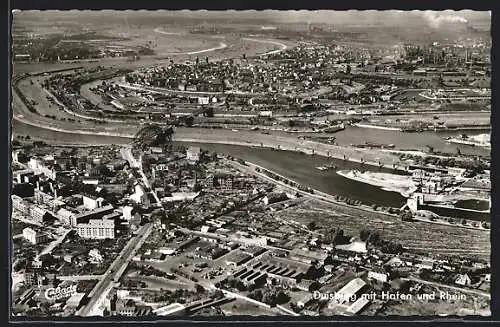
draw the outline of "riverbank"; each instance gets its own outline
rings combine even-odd
[[[477,134],[479,135],[475,135],[464,137],[464,136],[452,138],[447,139],[448,142],[458,144],[462,144],[471,146],[475,146],[487,148],[491,149],[491,134]]]
[[[273,41],[269,40],[263,40],[248,38],[242,38],[242,40],[244,40],[254,42],[271,44],[276,45],[280,47],[279,49],[273,50],[260,54],[257,55],[259,56],[263,56],[275,54],[279,53],[286,50],[288,47],[287,45],[280,42]]]
[[[285,190],[294,194],[298,194],[310,198],[326,203],[333,204],[359,211],[374,214],[380,214],[385,216],[392,220],[397,219],[399,222],[400,218],[399,215],[374,209],[373,207],[362,204],[360,205],[351,205],[337,200],[335,196],[313,189],[305,191],[291,185],[289,185],[295,182],[291,180],[259,165],[246,161],[245,160],[245,165],[235,161],[229,160],[227,162],[239,170],[256,176],[271,182]],[[478,231],[489,231],[489,229],[483,227],[479,224],[477,228],[473,226],[469,220],[466,224],[451,223],[443,218],[435,218],[431,219],[417,216],[412,219],[415,222],[434,223],[432,224],[443,225],[449,227],[456,227],[466,229],[470,229]],[[289,182],[287,183],[269,176],[262,172],[268,172],[280,178]],[[411,224],[411,222],[406,223]]]
[[[217,129],[218,130],[187,128],[176,128],[176,132],[173,137],[174,141],[187,142],[225,144],[277,149],[304,153],[355,162],[377,167],[382,167],[391,169],[406,170],[406,164],[397,157],[380,151],[356,149],[341,146],[325,144],[318,142],[307,140],[303,140],[293,137],[263,134],[255,131],[232,131]],[[73,134],[115,137],[119,137],[131,139],[135,136],[135,133],[119,133],[111,131],[104,131],[77,129],[70,129],[53,126],[49,126],[36,122],[32,122],[22,115],[14,114],[13,119],[32,126],[53,131]],[[108,124],[105,129],[114,129]]]
[[[401,129],[400,128],[381,126],[368,124],[364,124],[356,123],[358,124],[353,124],[354,126],[362,128],[375,129],[383,130],[396,131],[401,131]]]
[[[340,170],[336,173],[346,178],[358,181],[364,183],[379,187],[384,190],[387,191],[400,193],[403,197],[408,197],[417,190],[417,186],[415,184],[409,176],[400,175],[376,172],[361,172],[353,170]]]
[[[399,215],[387,212],[383,212],[375,210],[370,206],[364,204],[356,205],[351,205],[336,199],[336,196],[322,192],[318,190],[310,188],[306,191],[291,185],[290,184],[300,185],[298,183],[259,165],[246,161],[244,165],[238,162],[229,160],[228,162],[236,168],[247,173],[254,175],[271,182],[285,190],[287,190],[293,194],[298,194],[312,198],[321,201],[354,209],[360,210],[365,212],[382,214],[386,216],[399,219]],[[281,179],[281,180],[271,177],[263,172],[268,172]],[[288,181],[291,183],[286,183],[282,181]]]

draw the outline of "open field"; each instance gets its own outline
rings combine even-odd
[[[394,241],[402,244],[410,250],[425,253],[432,253],[436,255],[456,255],[464,257],[483,259],[489,261],[491,248],[489,231],[480,231],[458,228],[450,226],[431,224],[423,222],[403,222],[398,218],[376,213],[370,213],[353,208],[349,208],[312,200],[301,204],[283,213],[278,212],[273,215],[277,217],[295,221],[305,224],[315,220],[317,227],[335,227],[343,229],[346,234],[359,237],[359,233],[363,228],[378,231],[384,239]]]
[[[450,113],[440,112],[420,114],[386,116],[374,118],[369,118],[368,120],[371,124],[375,124],[383,126],[400,127],[404,127],[409,122],[415,121],[424,122],[431,124],[441,123],[449,127],[459,127],[463,125],[468,126],[482,126],[489,127],[491,123],[490,118],[491,112],[486,111],[482,112],[470,112]]]
[[[190,35],[184,31],[180,30],[171,34],[167,34],[161,33],[162,29],[153,29],[149,28],[135,28],[122,34],[128,39],[110,43],[113,45],[117,45],[129,47],[145,47],[149,46],[158,55],[163,55],[175,53],[181,53],[215,47],[218,45],[219,41],[215,39],[211,39],[197,36],[198,35]],[[112,34],[119,33],[124,29],[117,29],[119,30],[108,32]]]

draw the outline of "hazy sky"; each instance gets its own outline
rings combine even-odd
[[[187,16],[205,19],[214,19],[214,18],[235,20],[242,19],[262,19],[272,21],[286,23],[286,22],[323,23],[338,25],[358,25],[365,24],[367,25],[382,24],[391,26],[396,25],[406,26],[414,24],[427,24],[431,27],[438,27],[445,22],[468,23],[472,25],[480,24],[481,25],[489,24],[491,17],[490,12],[486,11],[473,11],[469,10],[455,11],[451,10],[441,11],[399,11],[395,10],[385,11],[368,10],[364,11],[351,10],[347,11],[331,11],[325,10],[309,11],[305,10],[295,11],[290,10],[286,11],[268,10],[260,11],[251,10],[241,11],[230,10],[226,11],[208,11],[204,10],[194,11],[182,10],[184,11],[125,11],[126,15],[163,16]],[[33,15],[40,19],[45,19],[38,16],[47,16],[60,15],[68,17],[69,16],[104,16],[108,15],[119,16],[121,12],[105,10],[107,11],[72,11],[68,12],[58,11],[31,11],[28,15]]]

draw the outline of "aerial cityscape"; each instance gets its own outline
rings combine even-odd
[[[490,316],[491,130],[491,57],[490,12],[470,11],[187,11],[14,11],[12,25],[11,236],[11,318],[63,319],[69,317],[174,319],[234,316],[327,316]]]

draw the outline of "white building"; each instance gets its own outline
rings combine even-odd
[[[104,200],[102,197],[96,198],[89,196],[83,195],[83,204],[85,208],[89,210],[93,210],[97,208],[101,207]]]
[[[147,195],[142,186],[138,184],[136,184],[135,187],[135,191],[129,198],[136,203],[140,204],[144,204],[148,205],[149,203]]]
[[[378,270],[373,270],[368,272],[368,279],[372,280],[376,280],[385,283],[388,281],[388,273],[384,271]]]
[[[470,277],[466,274],[461,274],[456,278],[455,283],[456,284],[463,286],[469,286],[471,285],[471,281]]]
[[[166,306],[158,308],[152,311],[158,316],[181,315],[185,312],[185,306],[179,303],[173,303]]]
[[[45,160],[38,158],[31,158],[29,162],[28,163],[28,167],[32,169],[35,173],[39,174],[43,174],[49,178],[55,180],[57,172],[46,164],[46,161],[50,161],[50,157],[46,157]]]
[[[122,210],[123,210],[123,218],[128,221],[132,219],[133,206],[124,206]]]
[[[115,239],[115,224],[113,220],[90,219],[88,223],[81,223],[76,226],[79,237],[90,239],[104,239],[108,238]]]
[[[200,160],[201,150],[199,147],[189,147],[186,153],[186,157],[188,161],[193,162],[197,162]]]
[[[31,206],[29,210],[30,215],[33,220],[40,223],[44,221],[44,218],[48,212],[48,211],[35,205],[33,206]]]
[[[89,257],[91,262],[94,263],[101,263],[103,262],[103,258],[98,249],[95,248],[89,251]]]
[[[334,301],[330,302],[329,307],[331,308],[339,304],[347,304],[351,302],[357,298],[356,295],[365,287],[366,283],[362,279],[358,278],[354,278],[337,292],[336,292]]]
[[[208,97],[198,97],[198,104],[204,105],[208,105],[210,101],[210,98]]]
[[[40,233],[28,227],[24,229],[23,230],[23,237],[31,243],[34,244],[39,244],[48,241],[48,235],[45,233]]]
[[[242,236],[236,236],[238,237],[233,237],[232,240],[236,242],[245,244],[247,246],[266,246],[268,243],[268,238],[264,236],[251,238]]]
[[[260,111],[259,113],[259,117],[265,117],[272,118],[273,114],[273,112],[269,110],[270,111]]]
[[[29,202],[26,201],[17,195],[13,195],[15,194],[11,195],[12,203],[12,207],[17,210],[24,214],[29,214],[30,205]]]
[[[72,220],[73,218],[74,220],[75,215],[74,213],[64,208],[60,208],[56,213],[58,219],[64,224],[70,225]]]

